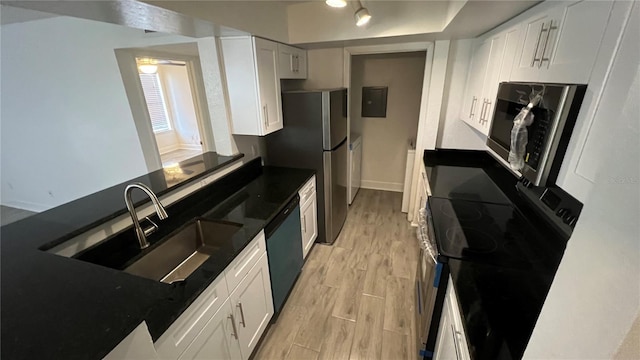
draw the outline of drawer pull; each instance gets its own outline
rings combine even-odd
[[[246,328],[246,324],[243,311],[242,303],[238,303],[237,306],[240,310],[241,320],[241,325]]]
[[[236,327],[235,320],[233,314],[231,314],[227,317],[231,320],[232,323],[233,331],[231,335],[235,337],[236,340],[238,340],[238,332]]]

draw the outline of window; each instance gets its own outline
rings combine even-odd
[[[140,73],[139,75],[143,90],[154,133],[172,130],[169,118],[164,96],[161,89],[159,77],[157,73],[149,74]]]

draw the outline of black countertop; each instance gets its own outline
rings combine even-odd
[[[156,340],[170,325],[226,267],[232,260],[288,202],[314,173],[310,170],[269,167],[261,167],[259,157],[196,193],[168,207],[169,218],[159,223],[161,230],[149,237],[152,247],[163,236],[194,218],[201,216],[209,219],[230,221],[243,225],[224,247],[183,282],[170,285],[138,277],[110,268],[45,252],[38,249],[48,244],[57,243],[60,237],[68,238],[68,232],[76,232],[88,221],[92,223],[104,221],[92,220],[88,215],[79,220],[64,217],[63,209],[52,209],[55,215],[42,213],[2,228],[1,251],[1,358],[13,359],[55,358],[60,359],[101,359],[142,322],[146,321],[152,338]],[[63,205],[71,214],[82,213],[74,205]],[[130,236],[135,247],[135,238],[130,228],[124,236]],[[123,203],[122,192],[116,198]],[[91,208],[101,203],[92,203]]]
[[[453,284],[456,291],[467,338],[467,342],[472,359],[520,359],[523,355],[563,254],[567,242],[556,236],[546,223],[533,212],[519,196],[515,186],[518,179],[485,152],[476,151],[436,150],[425,151],[423,159],[428,174],[433,196],[445,198],[453,201],[468,200],[491,204],[484,207],[512,207],[520,219],[526,219],[522,231],[530,235],[521,241],[533,241],[525,246],[546,255],[523,266],[498,259],[491,261],[474,261],[449,258],[448,263]],[[464,192],[450,190],[459,188],[451,184],[464,182]],[[509,201],[505,202],[492,201],[501,198],[494,187]],[[475,187],[473,179],[479,179]],[[469,183],[460,180],[467,179]]]

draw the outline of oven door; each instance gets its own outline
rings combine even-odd
[[[431,325],[435,307],[435,301],[438,290],[436,278],[439,274],[436,256],[437,252],[428,202],[426,202],[424,208],[420,209],[418,217],[418,224],[417,235],[420,247],[419,264],[417,268],[416,281],[416,318],[417,352],[422,360],[425,355],[426,345]]]

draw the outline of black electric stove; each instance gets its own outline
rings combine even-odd
[[[562,256],[566,242],[557,235],[544,229],[538,229],[530,224],[519,211],[511,205],[486,203],[464,200],[459,200],[430,197],[429,202],[438,251],[441,257],[457,259],[513,268],[523,269],[546,268],[550,264],[556,264]]]

